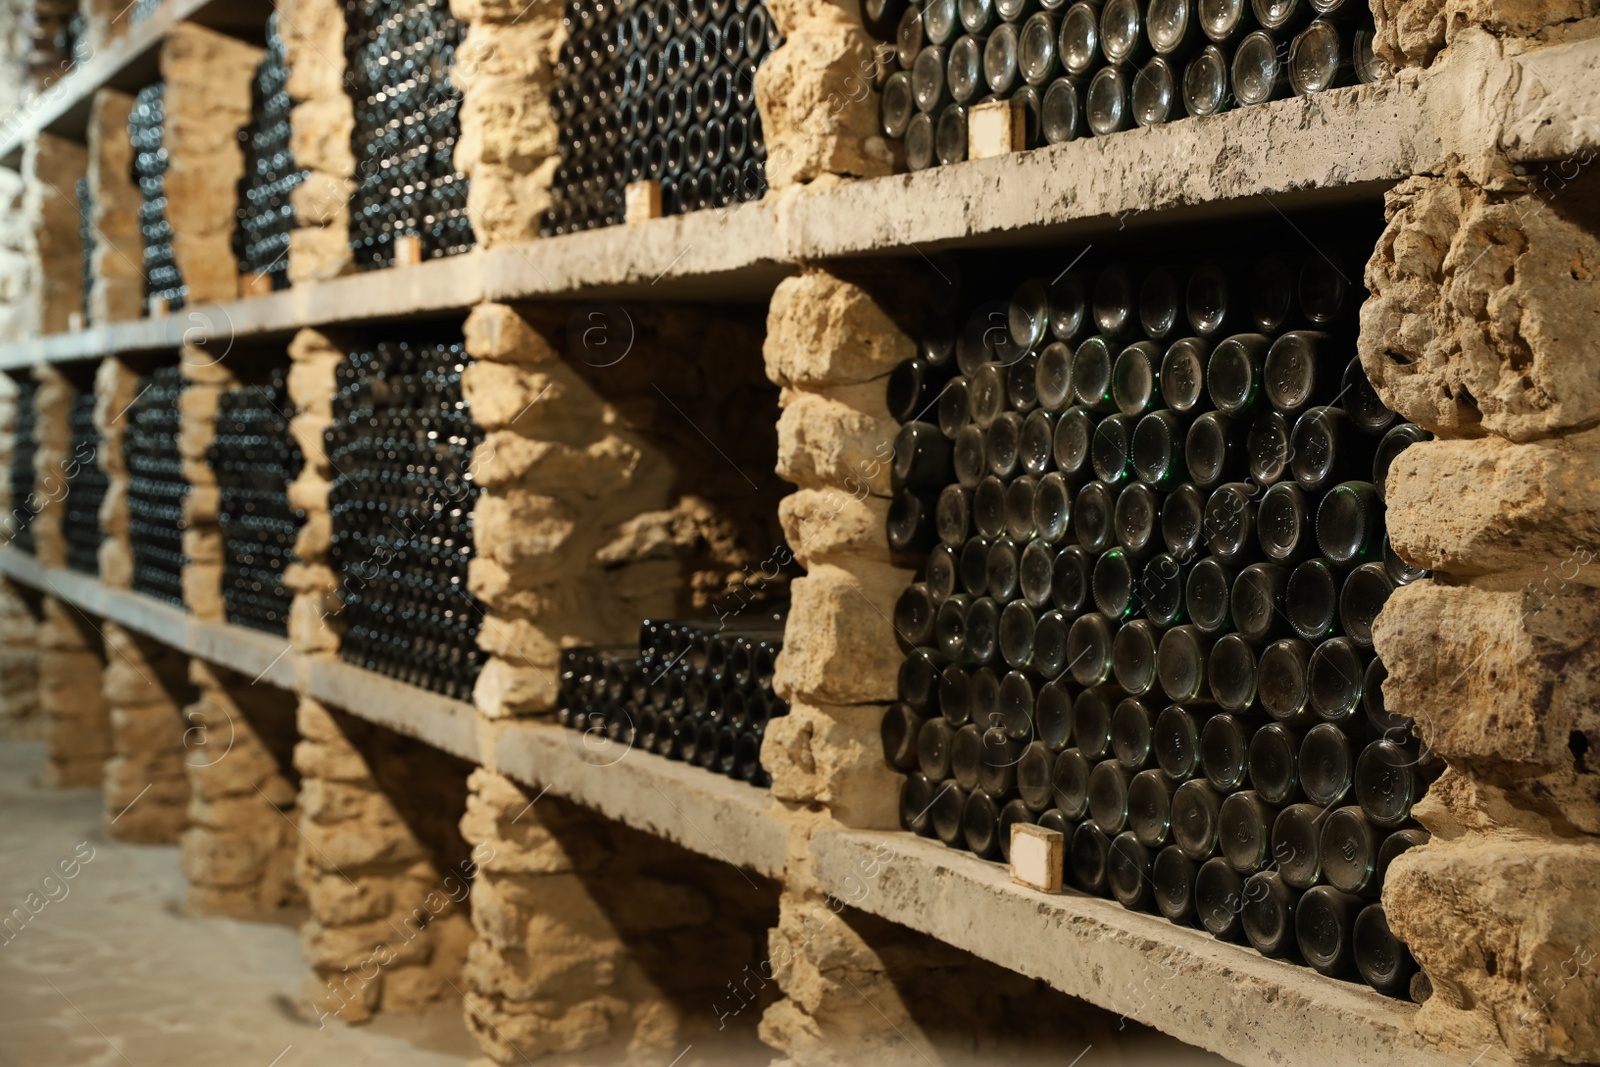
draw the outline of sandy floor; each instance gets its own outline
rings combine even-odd
[[[183,908],[184,885],[176,847],[122,845],[105,839],[100,831],[101,798],[97,790],[44,790],[36,784],[45,757],[42,743],[0,741],[0,919],[46,888],[58,898],[44,905],[20,930],[0,935],[0,1067],[460,1067],[479,1053],[462,1022],[459,1001],[443,1003],[421,1018],[387,1018],[357,1029],[330,1021],[324,1029],[297,1013],[295,994],[305,969],[296,928],[300,915],[271,923],[190,916]],[[1137,1067],[1224,1067],[1226,1062],[1134,1025],[1111,1039],[1115,1047],[1040,1048],[1038,1056],[1006,1067]],[[755,1043],[700,1034],[673,1067],[750,1067],[771,1062],[771,1051]],[[928,1063],[971,1064],[972,1055],[941,1047]],[[587,1067],[621,1067],[627,1058],[602,1055],[583,1057]],[[64,860],[76,877],[44,884]],[[668,1067],[664,1060],[636,1067]]]

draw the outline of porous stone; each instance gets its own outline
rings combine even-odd
[[[858,384],[883,377],[899,363],[916,355],[916,345],[863,287],[831,273],[808,271],[778,283],[769,308],[763,352],[768,378],[780,386],[800,386],[812,389]]]
[[[785,498],[778,506],[787,544],[793,549],[795,559],[808,568],[825,563],[857,560],[890,563],[886,534],[888,501],[880,497],[850,494],[835,488],[818,490],[804,489]]]
[[[144,313],[143,243],[137,219],[141,198],[133,177],[133,152],[128,133],[128,121],[135,103],[131,94],[104,87],[93,94],[87,126],[88,161],[86,170],[92,206],[90,211],[96,239],[91,261],[90,320],[98,324],[139,319]]]
[[[891,701],[896,698],[898,673],[902,660],[891,620],[895,601],[914,576],[911,572],[883,564],[860,563],[847,570],[831,564],[819,566],[792,584],[792,598],[783,648],[778,657],[773,688],[788,701],[844,705]]]
[[[851,494],[865,492],[887,497],[891,489],[891,471],[894,442],[898,428],[892,420],[874,416],[815,393],[791,393],[778,423],[779,443],[777,470],[779,476],[805,488],[835,488]]]
[[[762,747],[762,763],[772,778],[772,793],[777,799],[799,804],[823,805],[837,821],[853,827],[893,829],[899,826],[898,807],[899,775],[883,761],[879,730],[884,708],[880,705],[818,707],[797,702],[788,715],[769,721]]]

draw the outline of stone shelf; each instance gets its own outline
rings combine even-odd
[[[820,882],[835,897],[1058,989],[1248,1067],[1322,1063],[1329,1067],[1461,1067],[1461,1063],[1424,1044],[1410,1024],[1415,1005],[1383,997],[1363,985],[1325,978],[1309,968],[1263,957],[1247,947],[1218,941],[1201,930],[1174,925],[1159,916],[1126,910],[1113,901],[1073,892],[1050,896],[1012,883],[1006,868],[903,831],[818,830],[811,843]]]
[[[788,833],[767,791],[642,751],[634,751],[545,722],[491,722],[479,716],[471,704],[455,701],[335,659],[305,656],[291,651],[284,638],[243,627],[198,619],[181,609],[135,592],[108,589],[91,576],[62,568],[44,568],[30,556],[13,549],[0,549],[0,574],[66,602],[93,618],[107,620],[262,683],[301,693],[476,764],[491,766],[528,786],[568,799],[630,826],[680,844],[687,849],[775,878],[782,874]]]
[[[487,249],[411,267],[356,274],[251,299],[185,308],[165,317],[99,326],[0,347],[0,369],[175,347],[186,341],[224,352],[233,341],[286,336],[296,329],[459,313],[482,301],[555,299],[760,301],[801,263],[839,257],[928,254],[940,249],[1060,243],[1067,260],[1106,233],[1153,224],[1285,211],[1298,207],[1370,200],[1409,173],[1442,165],[1444,146],[1429,136],[1427,79],[1412,74],[1380,85],[1351,88],[1178,123],[905,175],[792,190],[757,203]]]

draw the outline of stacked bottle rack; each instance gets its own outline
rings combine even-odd
[[[378,339],[352,354],[339,368],[333,423],[327,433],[327,455],[337,473],[329,492],[333,532],[329,559],[340,576],[344,626],[340,655],[349,662],[460,700],[469,699],[484,656],[475,643],[483,612],[467,589],[468,564],[473,555],[471,514],[478,491],[470,466],[480,435],[461,396],[461,375],[467,360],[459,329],[430,336],[423,329],[409,328],[404,340]]]
[[[96,244],[96,231],[93,221],[93,202],[87,177],[76,180],[75,191],[80,217],[79,231],[82,248],[81,282],[82,288],[82,314],[85,325],[91,321],[90,310],[94,280],[93,260]]]
[[[287,488],[303,467],[301,452],[289,430],[287,387],[284,372],[278,370],[266,384],[244,386],[221,394],[215,422],[215,432],[207,457],[220,491],[219,527],[224,543],[223,595],[228,622],[286,635],[292,594],[283,584],[284,572],[295,559],[294,549],[303,514],[290,506]]]
[[[1372,623],[1393,587],[1421,577],[1390,550],[1383,522],[1383,485],[1392,458],[1425,433],[1394,422],[1354,358],[1354,268],[1315,252],[1298,261],[1123,267],[1024,282],[1009,300],[982,304],[960,330],[933,333],[889,379],[888,405],[900,420],[888,536],[896,553],[928,555],[917,582],[900,598],[893,620],[908,655],[882,732],[887,760],[906,773],[901,815],[906,827],[992,859],[1006,856],[1012,824],[1034,821],[1065,834],[1068,884],[1279,955],[1404,996],[1414,967],[1376,904],[1389,861],[1426,838],[1409,813],[1433,773],[1405,718],[1383,707],[1383,668],[1372,652]]]
[[[459,132],[460,93],[450,83],[450,69],[464,31],[443,0],[345,0],[346,50],[355,121],[351,139],[358,178],[351,206],[350,242],[358,268],[369,269],[393,265],[397,237],[420,237],[422,258],[431,259],[470,250],[475,241],[466,212],[468,180],[452,163]]]
[[[1026,110],[1027,148],[1165,123],[1189,115],[1199,116],[1383,77],[1387,70],[1372,52],[1373,20],[1367,5],[1348,0],[1048,0],[936,0],[907,4],[902,0],[866,0],[867,26],[894,44],[898,69],[887,78],[881,97],[881,128],[888,138],[904,141],[908,166],[914,170],[967,158],[967,108],[989,100],[1018,99]]]
[[[65,471],[68,486],[63,527],[69,567],[90,574],[99,574],[98,556],[101,540],[100,509],[108,489],[108,478],[98,463],[102,440],[94,422],[95,398],[93,392],[81,391],[73,395],[69,415],[71,447]]]
[[[278,27],[278,18],[275,12],[267,20],[267,49],[255,77],[252,93],[252,118],[239,134],[244,148],[244,172],[238,187],[237,227],[234,242],[240,273],[269,275],[275,290],[288,287],[288,250],[295,217],[290,194],[305,179],[306,172],[295,165],[290,142],[290,112],[293,105],[286,88],[289,74],[284,43]]]
[[[540,229],[547,236],[618,224],[625,220],[624,189],[628,183],[648,179],[660,181],[664,215],[758,199],[765,193],[765,147],[754,92],[755,71],[780,42],[763,0],[695,0],[683,6],[624,0],[568,0],[564,20],[569,38],[562,44],[551,108],[560,127],[561,164],[552,183],[553,202]]]
[[[129,131],[134,153],[133,174],[141,195],[138,219],[143,245],[143,269],[147,298],[163,300],[169,310],[183,307],[188,291],[175,260],[172,242],[173,232],[168,217],[165,178],[168,162],[167,151],[163,144],[164,124],[164,84],[157,83],[140,90],[129,119]]]
[[[137,591],[181,606],[183,602],[182,570],[185,560],[183,548],[184,502],[188,492],[178,445],[180,426],[179,399],[184,383],[178,367],[164,367],[140,378],[137,398],[127,411],[128,427],[124,437],[125,461],[130,474],[128,491],[129,537],[133,561],[133,588]]]
[[[10,544],[32,555],[35,549],[31,524],[37,513],[36,503],[33,499],[35,483],[35,462],[38,446],[37,419],[35,406],[38,384],[29,377],[16,382],[14,438],[10,470]]]
[[[723,625],[693,620],[645,620],[636,646],[571,648],[563,652],[557,711],[564,725],[764,787],[771,780],[759,757],[767,723],[790,709],[772,690],[775,659],[782,646],[784,611]]]

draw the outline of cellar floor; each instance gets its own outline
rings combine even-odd
[[[296,1010],[296,994],[305,971],[295,913],[269,923],[193,916],[183,906],[184,883],[175,846],[126,845],[106,839],[101,830],[101,798],[97,789],[53,790],[38,785],[46,750],[38,741],[0,741],[0,919],[34,895],[55,895],[18,931],[0,930],[0,1067],[459,1067],[476,1058],[478,1049],[463,1027],[459,1000],[442,1003],[421,1018],[384,1017],[357,1029],[333,1022],[322,1028]],[[1097,1048],[1045,1049],[1013,1067],[1225,1067],[1227,1062],[1131,1023]],[[674,1067],[756,1067],[771,1062],[772,1051],[752,1042],[700,1033]],[[965,1050],[941,1046],[927,1060],[965,1067],[982,1061]],[[590,1055],[584,1067],[666,1067],[661,1063]],[[81,861],[74,878],[66,882],[43,880],[74,859]]]

